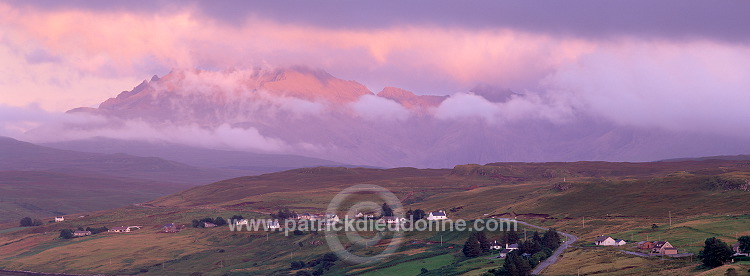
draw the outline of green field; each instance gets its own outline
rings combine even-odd
[[[508,163],[459,166],[452,170],[315,168],[301,169],[265,175],[232,179],[194,188],[141,205],[105,211],[86,213],[84,217],[72,216],[64,222],[23,229],[9,223],[0,233],[0,268],[47,272],[163,275],[201,273],[205,275],[287,275],[296,272],[289,267],[292,261],[310,262],[330,251],[323,232],[306,232],[301,235],[259,232],[231,232],[226,228],[190,228],[192,219],[240,214],[248,218],[269,218],[268,214],[286,208],[302,213],[324,213],[332,198],[343,189],[355,184],[374,184],[384,187],[395,194],[407,209],[446,210],[451,218],[474,219],[493,216],[518,219],[578,235],[580,242],[543,273],[550,275],[585,273],[635,275],[668,271],[678,274],[695,274],[707,272],[697,269],[697,259],[660,260],[627,255],[614,249],[590,248],[585,245],[601,234],[628,240],[667,240],[684,252],[696,253],[706,238],[716,236],[730,243],[739,235],[750,235],[750,216],[746,215],[750,200],[747,191],[709,185],[712,177],[746,177],[750,167],[743,161],[706,161],[702,162],[618,163],[592,162],[562,163]],[[381,275],[395,272],[416,276],[423,267],[432,275],[477,275],[502,265],[502,261],[489,255],[472,259],[463,258],[461,248],[469,232],[407,232],[394,256],[379,263],[360,265],[337,261],[327,272],[332,275]],[[118,226],[139,225],[145,227],[132,233],[101,233],[94,236],[67,240],[56,239],[60,229],[83,227]],[[342,233],[328,233],[341,239],[349,251],[361,256],[376,255],[385,248],[385,243],[363,246],[350,243]],[[339,211],[342,217],[347,209],[362,201],[383,202],[376,194],[363,193],[349,196]],[[159,233],[161,225],[173,222],[188,227],[176,234]],[[488,233],[489,239],[496,239],[500,233]],[[747,271],[746,264],[736,264]]]

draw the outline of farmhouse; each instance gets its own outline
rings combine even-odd
[[[617,241],[611,237],[609,236],[600,236],[596,238],[594,243],[595,245],[604,246],[615,246],[617,245]]]
[[[298,217],[300,218],[298,219],[303,220],[317,220],[318,218],[318,216],[314,214],[306,213],[304,213]]]
[[[656,241],[654,242],[654,246],[652,249],[652,253],[660,254],[665,255],[678,254],[677,249],[672,246],[669,242],[665,241]]]
[[[108,230],[108,232],[113,232],[120,233],[127,232],[131,232],[130,227],[120,226],[122,227],[113,227]]]
[[[446,213],[442,210],[435,212],[430,212],[426,218],[428,220],[443,220],[447,219],[447,217]]]
[[[280,224],[278,220],[268,220],[266,223],[267,229],[270,230],[274,230],[279,229],[281,228]]]
[[[64,216],[59,216],[61,217],[55,217],[54,220],[56,222],[63,222],[65,220]]]
[[[167,233],[174,233],[179,232],[179,230],[177,226],[173,223],[169,223],[171,224],[167,224],[162,227],[162,232]]]
[[[627,243],[623,240],[619,239],[618,238],[615,242],[616,245],[619,246],[625,245]]]
[[[374,214],[370,213],[366,213],[358,212],[355,216],[355,218],[361,219],[365,219],[365,220],[369,219],[373,219],[374,218]]]
[[[236,220],[235,223],[237,226],[245,225],[248,225],[248,220],[246,219],[239,219],[241,220]]]
[[[73,236],[76,237],[80,237],[92,235],[92,232],[90,231],[74,231]]]
[[[340,221],[339,217],[335,214],[325,214],[325,219],[326,223],[338,223]]]
[[[382,223],[393,224],[402,222],[406,220],[405,218],[400,218],[396,216],[383,216],[385,217],[381,217],[378,221]]]
[[[732,247],[733,252],[735,252],[734,256],[750,256],[750,253],[742,253],[740,249],[740,243],[738,242],[736,242]]]
[[[203,222],[203,227],[205,228],[209,228],[216,227],[217,225],[213,223],[207,222]]]

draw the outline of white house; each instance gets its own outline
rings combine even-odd
[[[364,219],[366,220],[375,218],[373,214],[365,214],[361,212],[358,212],[355,216],[355,218],[360,219]]]
[[[272,230],[281,229],[280,224],[278,220],[268,220],[266,225],[268,230]]]
[[[384,216],[379,219],[379,222],[383,223],[392,224],[404,222],[407,219],[403,218],[400,218],[396,216]]]
[[[435,212],[430,212],[426,218],[428,220],[443,220],[447,219],[447,217],[446,213],[442,210]]]
[[[59,216],[61,217],[55,217],[54,220],[56,222],[63,222],[65,220],[64,216]]]
[[[500,242],[499,244],[496,240],[490,244],[490,249],[493,250],[502,250],[503,248],[503,246]]]
[[[236,220],[235,223],[237,226],[245,225],[248,225],[249,223],[247,219],[239,219],[241,220]]]
[[[595,245],[604,246],[613,246],[617,245],[617,244],[616,240],[609,236],[600,236],[595,239]]]
[[[624,240],[618,239],[615,241],[615,245],[618,246],[622,246],[626,244],[626,242]]]
[[[336,223],[340,222],[340,221],[339,217],[335,214],[330,214],[330,213],[325,215],[325,219],[326,223]]]
[[[108,232],[115,232],[120,233],[127,232],[131,232],[130,227],[127,227],[123,226],[121,227],[113,227],[109,229],[108,228]]]

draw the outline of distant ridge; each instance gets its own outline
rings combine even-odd
[[[750,155],[721,155],[717,156],[698,157],[688,158],[676,158],[660,160],[657,162],[669,162],[690,161],[695,161],[718,160],[730,160],[735,161],[750,160]]]

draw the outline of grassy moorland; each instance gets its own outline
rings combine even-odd
[[[260,232],[232,232],[225,228],[189,228],[191,220],[206,217],[230,217],[235,214],[253,218],[269,218],[268,214],[285,207],[298,212],[323,213],[334,196],[343,189],[355,184],[375,184],[386,188],[395,194],[407,209],[446,210],[451,218],[474,219],[488,217],[516,218],[540,225],[553,227],[578,236],[581,240],[556,263],[542,273],[552,275],[601,274],[640,275],[646,273],[698,274],[714,272],[699,270],[697,259],[644,258],[625,254],[619,250],[634,250],[630,245],[619,248],[599,248],[586,246],[599,234],[632,241],[665,239],[685,252],[697,253],[704,239],[715,236],[729,242],[738,235],[750,234],[750,216],[746,215],[750,204],[746,183],[750,176],[750,163],[746,161],[699,161],[640,163],[579,162],[573,163],[502,163],[483,165],[461,165],[451,170],[319,168],[300,169],[258,176],[236,178],[194,188],[137,206],[85,214],[88,216],[30,228],[14,228],[0,232],[0,268],[53,272],[129,274],[187,274],[198,272],[208,275],[291,274],[290,261],[311,261],[329,252],[324,232],[306,232],[301,235]],[[339,261],[327,272],[332,275],[381,275],[396,271],[405,275],[416,275],[424,268],[434,275],[468,274],[479,275],[489,269],[501,266],[503,261],[489,256],[467,259],[460,252],[469,232],[408,232],[393,257],[376,264],[352,265]],[[89,237],[64,240],[56,239],[61,228],[137,225],[145,227],[130,234],[102,233]],[[379,243],[363,247],[346,240],[343,233],[329,233],[343,239],[348,250],[363,256],[374,255],[383,250],[391,237],[387,236]],[[373,194],[358,194],[346,200],[340,215],[356,202],[368,200],[382,202]],[[177,234],[158,233],[161,225],[172,222],[189,226]],[[749,268],[747,264],[735,264],[743,274]],[[489,233],[490,239],[499,237],[500,233]]]

